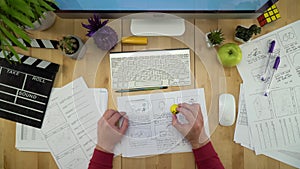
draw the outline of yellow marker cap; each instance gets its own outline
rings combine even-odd
[[[179,112],[176,110],[178,106],[178,104],[173,104],[170,108],[171,113],[173,114],[177,114]]]
[[[137,37],[133,36],[131,37],[123,37],[122,39],[122,43],[125,44],[141,45],[145,45],[149,42],[148,41],[147,37]]]

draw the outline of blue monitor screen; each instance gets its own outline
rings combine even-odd
[[[119,11],[117,10],[124,11],[256,11],[266,4],[269,0],[56,0],[59,10],[70,10],[89,11],[93,10],[110,11]]]

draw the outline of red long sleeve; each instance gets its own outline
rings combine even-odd
[[[195,159],[198,169],[224,169],[224,167],[220,160],[211,143],[212,142],[210,142],[205,145],[204,146],[197,149],[193,149],[193,154],[194,152]]]
[[[198,169],[224,169],[224,168],[220,160],[211,143],[211,141],[204,146],[200,148],[196,149],[193,149],[193,151]],[[106,153],[96,149],[95,148],[93,156],[90,161],[88,169],[112,169],[112,164],[114,155],[110,153]]]
[[[114,154],[110,153],[103,152],[99,150],[95,149],[92,157],[90,161],[88,169],[112,169],[112,165],[113,159]]]

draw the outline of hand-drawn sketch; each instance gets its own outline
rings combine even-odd
[[[47,112],[48,116],[45,117],[45,121],[48,123],[47,126],[43,126],[41,131],[44,136],[46,141],[49,146],[51,153],[59,167],[63,169],[68,168],[76,169],[87,168],[89,160],[91,157],[96,144],[97,130],[97,122],[100,117],[97,106],[93,104],[95,99],[93,94],[94,90],[88,89],[83,79],[79,78],[74,81],[61,88],[59,92],[51,95],[50,102]],[[107,95],[100,95],[100,91],[97,96],[104,100],[106,99]],[[106,106],[101,108],[106,110]]]
[[[286,89],[275,90],[270,94],[272,94],[271,97],[274,107],[275,113],[277,117],[284,117],[288,115],[292,115],[297,113],[296,108],[295,101],[297,101],[292,98],[291,88],[286,88]]]
[[[73,147],[67,151],[63,152],[65,153],[58,156],[57,157],[59,168],[66,169],[78,169],[87,168],[89,159],[84,158],[83,159],[84,155],[81,149],[80,150],[80,146],[77,146]]]
[[[71,147],[73,147],[77,142],[76,138],[73,136],[72,131],[68,125],[66,125],[62,127],[55,131],[51,131],[54,133],[49,133],[49,134],[45,136],[49,146],[51,149],[55,154],[59,154],[59,153],[64,151]],[[62,142],[66,143],[65,145],[59,144]]]
[[[295,128],[288,124],[296,124],[293,119],[296,118],[296,119],[300,118],[299,107],[299,91],[297,94],[297,89],[300,83],[300,68],[295,65],[300,65],[299,61],[300,43],[299,44],[300,33],[299,29],[300,25],[300,21],[296,22],[274,31],[260,37],[246,44],[240,45],[243,54],[247,59],[241,61],[241,63],[237,66],[240,74],[244,82],[246,106],[248,118],[254,149],[257,154],[272,150],[279,149],[279,147],[292,146],[297,142],[292,140],[298,140],[295,136],[299,136]],[[260,81],[261,74],[266,67],[268,57],[269,41],[270,39],[275,40],[275,49],[271,57],[268,74],[269,78],[265,81]],[[274,62],[274,58],[279,56],[281,60],[278,69],[274,72],[273,68]],[[270,92],[269,96],[263,96],[265,89],[270,82]],[[274,77],[271,83],[270,78],[273,71],[274,73]],[[261,55],[266,55],[263,60]],[[256,62],[255,58],[261,60]]]
[[[294,93],[295,101],[297,109],[297,111],[296,111],[299,115],[300,113],[300,86],[296,86],[294,89]]]
[[[47,111],[47,113],[46,113],[42,128],[44,133],[48,133],[50,130],[54,129],[58,126],[60,126],[66,123],[66,121],[64,117],[61,112],[61,111],[57,105],[53,104],[48,106],[47,110],[54,110],[52,111]],[[51,116],[50,118],[48,117]]]
[[[287,27],[278,32],[280,39],[281,42],[285,49],[285,51],[287,54],[296,52],[296,51],[300,50],[300,44],[296,33],[293,27]]]
[[[270,102],[269,98],[264,96],[259,93],[255,96],[253,97],[255,97],[253,105],[255,106],[254,109],[255,109],[256,117],[259,120],[267,119],[271,119],[272,118],[272,114],[269,104],[270,106]]]
[[[145,155],[160,154],[176,152],[187,152],[192,150],[189,144],[184,138],[172,125],[172,114],[170,111],[170,106],[175,103],[181,103],[181,101],[188,103],[197,103],[201,104],[204,121],[207,121],[207,116],[204,93],[204,89],[195,89],[191,90],[186,90],[173,92],[155,93],[148,95],[126,96],[118,98],[118,110],[126,112],[129,120],[129,127],[125,137],[121,140],[121,145],[123,149],[122,156],[128,157]],[[182,114],[177,114],[178,120],[182,123],[188,123]],[[208,125],[206,122],[205,126],[208,130]]]

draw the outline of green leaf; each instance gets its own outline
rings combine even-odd
[[[31,42],[31,40],[27,34],[22,30],[24,29],[22,29],[16,25],[7,18],[5,16],[1,16],[0,14],[0,19],[4,20],[3,21],[11,30],[12,31],[16,34],[20,36],[20,38],[21,38],[25,41],[29,43]]]
[[[9,39],[19,47],[25,50],[27,50],[27,47],[20,42],[19,42],[17,38],[6,29],[4,27],[0,27],[0,29],[8,38]]]
[[[32,18],[34,18],[34,15],[29,4],[30,3],[27,3],[23,0],[14,0],[15,6],[14,6],[18,11],[23,13],[23,14]]]
[[[10,50],[10,52],[12,52],[18,61],[21,63],[21,62],[20,58],[18,54],[12,46],[8,45],[9,43],[5,38],[4,41],[1,41],[5,43],[3,44],[7,44],[7,46]],[[8,57],[9,53],[9,52],[6,51],[8,50],[3,50],[5,58],[6,58],[9,63],[12,63],[10,59],[10,57]]]
[[[21,23],[26,25],[30,27],[33,27],[33,25],[29,18],[25,16],[21,13],[14,9],[9,9],[11,10],[6,11],[8,15],[9,15],[18,21],[20,24],[21,26]]]
[[[39,0],[41,6],[44,7],[45,11],[53,11],[56,9],[53,8],[47,3],[43,0]],[[50,2],[52,1],[47,1]]]

